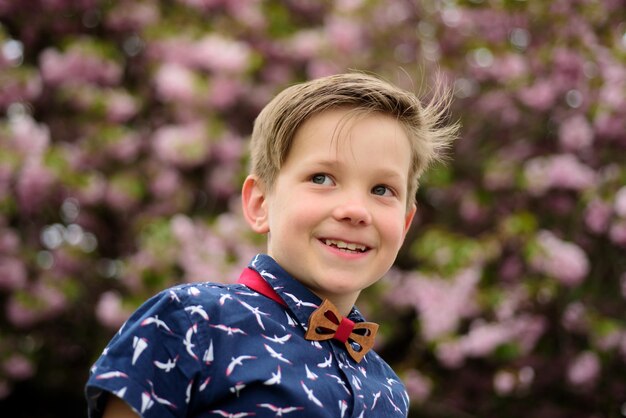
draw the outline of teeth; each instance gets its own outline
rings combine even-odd
[[[326,239],[324,244],[331,246],[335,246],[341,249],[347,249],[353,251],[364,251],[367,249],[366,246],[360,245],[353,243],[347,243],[343,241],[336,240]]]

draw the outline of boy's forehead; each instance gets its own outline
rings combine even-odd
[[[333,109],[318,113],[301,125],[295,134],[289,154],[296,153],[298,158],[305,160],[322,158],[320,164],[329,166],[355,159],[364,153],[376,152],[378,157],[385,160],[396,159],[402,164],[410,157],[410,142],[401,124],[391,116],[379,112],[355,113],[350,109]],[[362,147],[375,147],[375,149],[363,150]],[[372,137],[378,141],[372,142]]]

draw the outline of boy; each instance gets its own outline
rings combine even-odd
[[[256,255],[236,285],[204,283],[181,285],[160,293],[141,306],[118,332],[94,366],[86,389],[91,417],[248,417],[275,417],[291,415],[299,417],[406,417],[410,401],[398,377],[376,353],[370,350],[378,326],[364,321],[354,304],[361,291],[381,278],[393,263],[415,213],[414,197],[419,176],[454,136],[455,126],[440,127],[445,100],[423,107],[415,96],[372,76],[352,72],[323,78],[288,88],[273,99],[257,117],[251,138],[252,168],[241,189],[244,218],[255,232],[267,235],[267,254]]]

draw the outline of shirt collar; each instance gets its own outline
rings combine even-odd
[[[310,315],[323,301],[305,286],[283,269],[271,256],[264,254],[257,254],[249,264],[249,268],[256,271],[274,290],[282,300],[286,303],[288,308],[301,325],[305,330]],[[365,320],[355,306],[347,317],[354,322],[362,322]]]

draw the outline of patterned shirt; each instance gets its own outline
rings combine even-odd
[[[324,418],[407,417],[409,400],[403,384],[389,366],[372,349],[358,364],[350,357],[342,343],[334,340],[316,342],[304,340],[309,315],[322,302],[319,298],[287,273],[268,255],[257,255],[250,264],[286,303],[287,308],[241,284],[192,283],[174,287],[164,291],[144,303],[121,328],[92,367],[86,389],[90,418],[101,416],[106,393],[112,393],[121,398],[143,417],[283,417],[287,416]],[[354,307],[348,318],[355,322],[363,322],[361,314]]]

